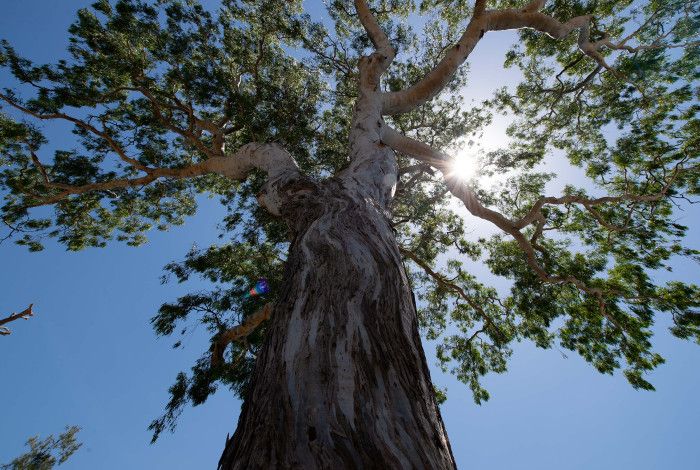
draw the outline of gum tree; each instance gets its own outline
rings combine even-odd
[[[176,335],[201,322],[211,334],[211,347],[187,374],[179,374],[164,415],[153,421],[154,440],[163,429],[172,429],[184,405],[202,403],[222,383],[244,399],[239,422],[221,457],[220,468],[455,468],[437,403],[443,396],[431,383],[419,331],[438,343],[438,360],[472,388],[477,403],[489,398],[479,379],[488,372],[504,372],[512,342],[528,339],[545,349],[558,343],[579,353],[604,374],[621,369],[634,388],[652,389],[644,374],[663,362],[650,343],[655,315],[671,315],[674,336],[700,341],[700,289],[689,282],[656,283],[656,273],[680,257],[697,260],[698,252],[683,245],[686,228],[675,221],[675,212],[700,192],[698,164],[698,30],[700,6],[693,1],[476,1],[330,1],[321,23],[303,11],[302,1],[223,0],[215,15],[192,0],[102,0],[80,12],[70,31],[69,58],[52,65],[34,65],[4,41],[0,61],[16,82],[3,89],[0,140],[4,202],[2,217],[9,238],[38,251],[43,237],[54,237],[73,251],[115,240],[138,246],[152,227],[164,230],[195,213],[197,194],[215,194],[229,211],[221,225],[225,243],[189,252],[184,260],[165,267],[180,283],[196,275],[212,281],[212,291],[189,294],[162,306],[152,321],[158,335]],[[518,29],[518,43],[503,54],[507,65],[521,68],[522,83],[468,108],[460,96],[467,83],[466,60],[485,35]],[[507,147],[481,155],[482,173],[500,177],[501,184],[484,187],[454,171],[457,148],[477,139],[496,111],[512,117]],[[591,179],[583,188],[567,184],[560,195],[546,192],[553,175],[542,171],[545,158],[568,159]],[[471,275],[465,262],[481,262],[511,283],[509,292],[499,291]],[[60,121],[72,127],[73,147],[55,149],[42,133],[45,127]],[[469,240],[456,204],[496,230]],[[272,286],[264,297],[245,294],[260,277]]]

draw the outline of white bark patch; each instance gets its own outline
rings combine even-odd
[[[290,404],[296,412],[299,408],[299,402],[298,400],[300,392],[297,381],[296,359],[297,359],[302,348],[302,342],[305,342],[307,330],[305,322],[301,319],[301,312],[305,303],[305,296],[302,296],[296,304],[289,317],[287,329],[287,334],[283,348],[283,355],[286,366],[286,370],[287,388],[290,393]]]
[[[267,173],[268,178],[262,192],[258,197],[259,203],[275,216],[281,216],[280,207],[288,199],[288,195],[282,194],[282,188],[290,182],[300,177],[299,168],[292,156],[283,148],[276,144],[249,143],[243,146],[235,152],[224,157],[212,157],[201,164],[209,172],[220,174],[235,180],[243,180],[252,169],[257,168]]]

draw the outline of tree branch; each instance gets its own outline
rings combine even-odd
[[[361,23],[366,31],[376,50],[369,56],[362,57],[359,62],[360,78],[360,87],[367,90],[377,91],[379,85],[381,76],[388,68],[395,56],[395,50],[365,0],[355,0],[355,7]]]
[[[562,39],[575,29],[580,29],[579,46],[586,54],[594,56],[599,63],[609,68],[600,54],[589,47],[589,26],[591,15],[578,16],[565,23],[561,23],[555,19],[536,11],[544,5],[544,1],[530,2],[524,9],[510,9],[485,11],[481,14],[473,16],[462,36],[455,45],[436,66],[421,80],[410,88],[401,91],[386,94],[384,104],[384,114],[397,114],[407,112],[430,100],[444,88],[470,54],[483,35],[488,31],[530,28],[546,33],[556,39]]]
[[[224,150],[224,136],[223,129],[213,122],[201,119],[195,116],[194,111],[191,106],[186,106],[177,99],[175,108],[187,113],[192,129],[188,130],[183,129],[173,124],[163,113],[161,105],[151,91],[144,87],[140,86],[133,89],[139,91],[151,104],[151,109],[154,115],[163,126],[169,130],[179,135],[194,146],[205,155],[210,156],[223,155]],[[213,149],[206,146],[196,133],[198,128],[205,130],[212,134],[214,147]]]
[[[52,204],[71,196],[85,193],[146,185],[160,178],[184,179],[211,173],[219,174],[234,180],[243,180],[253,168],[257,168],[268,174],[268,180],[259,198],[260,203],[274,215],[280,215],[279,208],[283,202],[276,192],[279,187],[300,176],[299,169],[292,156],[278,144],[250,143],[243,146],[235,153],[222,157],[212,157],[199,163],[180,168],[150,168],[145,176],[130,179],[125,178],[77,186],[51,182],[42,164],[31,149],[32,157],[47,185],[62,190],[57,194],[40,200],[27,206],[34,207]]]
[[[383,126],[382,142],[397,151],[403,153],[433,166],[442,172],[450,190],[454,194],[453,187],[465,187],[454,172],[454,160],[443,153],[423,143],[403,135],[388,126]],[[470,212],[478,217],[496,221],[503,227],[512,227],[512,222],[501,214],[481,205],[473,191],[467,190],[462,199],[465,205]]]
[[[373,14],[365,0],[355,0],[355,7],[359,18],[369,37],[376,49],[376,52],[382,55],[384,60],[392,61],[395,55],[395,51],[390,42],[388,37],[379,24],[374,14]]]
[[[105,140],[111,149],[124,161],[136,169],[143,171],[148,173],[151,169],[137,160],[129,157],[118,142],[109,135],[106,128],[100,130],[84,121],[61,112],[43,114],[32,110],[20,104],[5,94],[0,93],[0,98],[14,108],[38,119],[43,120],[65,120],[71,122],[77,126]]]
[[[562,205],[577,204],[581,205],[593,215],[602,225],[607,226],[601,219],[600,214],[596,211],[595,207],[605,204],[612,203],[628,202],[635,203],[647,203],[659,201],[666,196],[672,184],[681,172],[692,171],[698,167],[694,166],[689,169],[684,168],[679,164],[674,169],[672,173],[659,192],[652,194],[639,195],[627,193],[616,196],[606,196],[595,198],[587,198],[582,196],[572,195],[558,197],[546,196],[540,197],[530,209],[526,215],[514,222],[514,228],[521,229],[532,223],[542,215],[542,208],[546,205]]]
[[[525,255],[526,262],[539,279],[543,282],[553,284],[571,283],[581,291],[594,296],[597,300],[600,308],[600,313],[621,330],[625,331],[616,319],[609,314],[605,307],[605,293],[601,288],[591,287],[579,279],[573,276],[556,276],[548,274],[538,261],[536,253],[536,236],[531,241],[520,231],[526,226],[536,221],[541,221],[544,217],[540,210],[535,210],[519,221],[515,222],[500,213],[484,206],[479,200],[475,192],[451,172],[450,158],[440,152],[422,143],[409,138],[385,126],[386,129],[382,136],[382,141],[395,150],[434,165],[443,173],[447,187],[453,195],[463,202],[466,208],[472,215],[491,222],[504,232],[512,236]],[[592,200],[593,203],[618,199],[614,196]]]
[[[475,18],[481,17],[484,13],[486,9],[487,0],[476,0],[475,3],[474,7],[473,16]]]
[[[470,54],[476,45],[486,32],[528,28],[543,32],[555,39],[562,39],[578,29],[578,47],[586,55],[592,58],[602,67],[621,78],[619,72],[607,63],[600,51],[604,48],[633,52],[648,49],[695,46],[700,42],[692,41],[681,45],[660,43],[660,39],[651,44],[632,47],[625,45],[629,40],[648,24],[649,20],[619,43],[614,43],[606,37],[597,41],[590,41],[590,26],[593,15],[577,16],[563,23],[539,11],[545,4],[545,0],[535,0],[522,9],[483,10],[483,2],[477,2],[474,14],[462,36],[437,65],[421,80],[409,88],[397,92],[385,93],[384,98],[383,114],[391,115],[408,112],[425,103],[441,92]]]
[[[15,321],[19,319],[23,319],[27,320],[34,315],[33,309],[33,304],[30,304],[28,308],[23,311],[18,313],[14,313],[7,317],[0,320],[0,335],[7,335],[11,334],[11,330],[3,325]]]
[[[430,100],[444,88],[454,75],[461,64],[465,61],[485,32],[487,12],[483,11],[481,14],[473,16],[462,36],[437,65],[417,83],[403,91],[385,93],[383,104],[383,114],[390,115],[408,112]]]
[[[485,325],[493,330],[504,342],[507,341],[506,336],[494,322],[492,318],[487,314],[480,303],[466,292],[463,288],[447,279],[439,273],[435,271],[425,262],[413,252],[402,247],[400,247],[401,254],[413,261],[418,266],[422,269],[440,285],[449,290],[453,291],[475,311],[480,315],[483,320]]]
[[[624,334],[626,330],[606,309],[605,295],[611,293],[589,285],[572,275],[550,275],[540,264],[537,258],[536,251],[544,252],[544,248],[537,244],[537,240],[541,234],[546,220],[541,210],[545,204],[570,204],[577,203],[583,205],[601,225],[606,226],[595,207],[606,203],[623,202],[655,202],[665,197],[673,181],[682,171],[692,171],[698,168],[683,169],[679,164],[659,193],[647,195],[628,194],[617,196],[608,196],[592,199],[579,196],[543,197],[536,202],[526,216],[516,221],[512,221],[500,213],[484,206],[479,200],[475,192],[451,173],[451,161],[446,155],[422,143],[409,138],[386,126],[381,140],[393,149],[435,166],[443,173],[448,188],[453,195],[462,201],[471,214],[494,224],[504,232],[512,236],[524,254],[527,264],[541,281],[550,284],[572,284],[581,291],[595,297],[598,303],[600,314],[606,318]],[[530,240],[520,231],[531,223],[536,223],[535,232]],[[616,230],[624,230],[624,227],[615,227]]]
[[[245,338],[251,334],[262,322],[268,320],[271,316],[273,309],[273,303],[268,303],[255,313],[245,319],[243,323],[222,333],[212,345],[211,367],[215,367],[221,364],[224,360],[223,356],[225,348],[231,343]]]

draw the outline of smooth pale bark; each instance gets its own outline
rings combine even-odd
[[[453,469],[455,465],[437,405],[418,331],[415,305],[392,229],[382,209],[373,199],[358,191],[353,181],[335,177],[299,193],[282,210],[294,234],[287,266],[285,287],[274,309],[263,348],[258,357],[250,391],[242,409],[238,427],[222,455],[220,469],[284,468],[315,469],[374,468],[414,468]]]

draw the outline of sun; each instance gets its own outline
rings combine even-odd
[[[451,175],[456,177],[464,181],[468,181],[477,176],[477,162],[475,157],[467,154],[464,152],[460,152],[455,157],[451,166]]]

